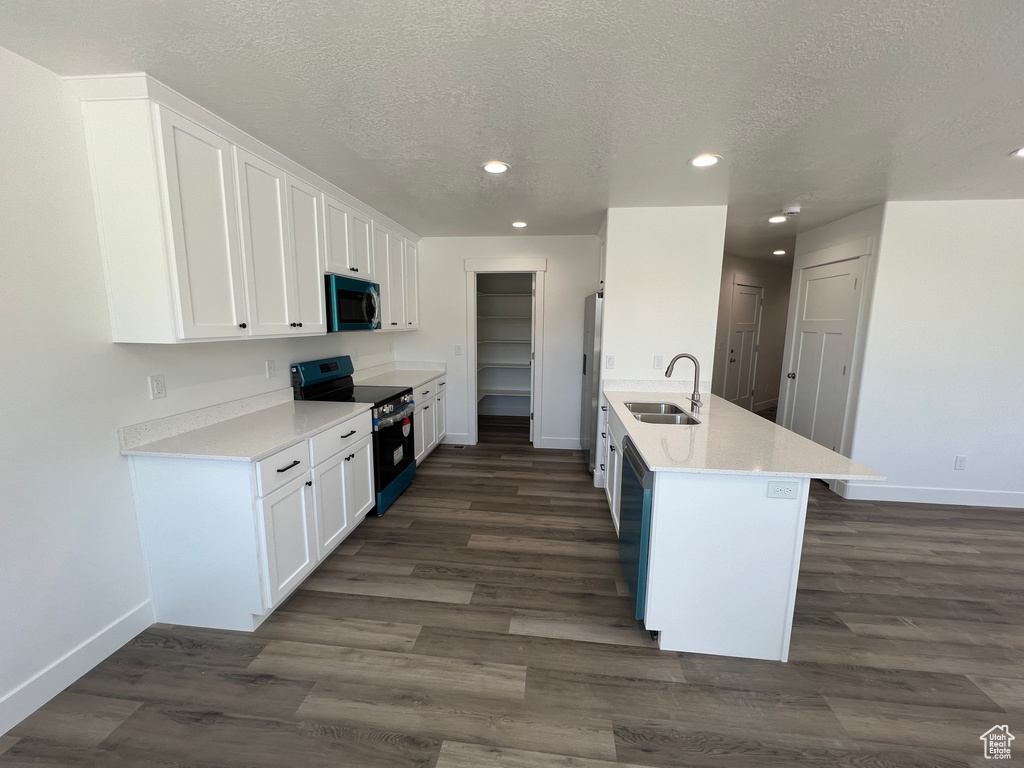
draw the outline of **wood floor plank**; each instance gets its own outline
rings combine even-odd
[[[517,611],[510,621],[509,634],[571,640],[605,644],[641,647],[657,647],[647,632],[635,622],[618,618],[560,615],[538,611]]]
[[[525,666],[482,662],[474,662],[412,654],[275,640],[251,663],[249,671],[311,679],[326,679],[356,683],[372,683],[413,690],[425,688],[483,695],[493,698],[516,700],[524,698],[526,671]]]
[[[474,584],[454,581],[429,580],[409,577],[385,576],[373,574],[356,574],[317,572],[305,581],[302,587],[307,590],[379,597],[410,599],[430,602],[467,604],[471,601],[474,591]]]
[[[263,638],[356,648],[396,651],[412,651],[422,627],[416,624],[376,621],[365,619],[313,615],[286,610],[279,610],[258,628],[255,634]]]
[[[1021,722],[1020,718],[1024,715],[1024,666],[1017,669],[1021,673],[1021,677],[1010,678],[975,675],[968,676],[973,683],[1006,712],[1013,713],[1017,716],[1016,722]]]
[[[50,701],[10,732],[16,738],[29,738],[48,739],[55,733],[61,733],[63,742],[96,747],[140,707],[142,702],[77,692],[67,692]]]
[[[645,768],[638,764],[629,764],[616,761],[598,760],[564,755],[459,742],[446,740],[442,743],[436,768],[527,768]]]

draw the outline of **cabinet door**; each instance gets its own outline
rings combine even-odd
[[[381,312],[381,330],[396,330],[398,325],[393,313],[394,304],[391,287],[392,283],[390,276],[391,261],[389,257],[389,235],[388,230],[374,222],[373,227],[373,254],[375,279],[380,284]]]
[[[389,325],[396,330],[406,329],[405,297],[405,270],[404,239],[389,232],[388,239],[388,280],[391,309]]]
[[[321,560],[337,546],[347,535],[349,528],[348,517],[346,513],[346,490],[345,486],[346,454],[342,453],[335,456],[314,469],[313,482],[317,537],[317,561]]]
[[[407,239],[405,243],[404,262],[405,320],[405,329],[419,329],[418,280],[418,250],[416,245]]]
[[[613,452],[610,450],[611,444],[610,432],[606,431],[603,438],[604,450],[604,468],[604,477],[605,481],[604,488],[609,507],[611,510],[614,490],[612,480],[613,474]]]
[[[259,505],[264,535],[270,608],[275,606],[317,565],[314,514],[312,500],[312,481],[308,473],[260,500]]]
[[[622,457],[620,448],[612,441],[609,447],[609,461],[608,465],[609,473],[606,483],[606,494],[608,498],[610,510],[614,525],[617,532],[619,528],[619,510],[622,469]]]
[[[424,453],[427,454],[435,448],[437,443],[436,422],[436,398],[432,398],[424,407],[424,424],[425,434],[423,438],[424,446]]]
[[[353,209],[350,213],[348,264],[352,277],[369,280],[374,280],[373,240],[372,235],[373,224],[370,217]]]
[[[434,418],[436,438],[436,443],[440,443],[446,434],[446,412],[445,397],[443,393],[439,393],[435,399]]]
[[[183,339],[218,338],[246,336],[248,324],[245,308],[245,287],[241,253],[238,238],[238,222],[232,173],[231,146],[226,140],[171,111],[159,108],[160,125],[173,251],[179,335]]]
[[[429,411],[424,408],[420,408],[414,412],[413,422],[414,434],[414,438],[415,460],[419,463],[426,455],[426,441],[427,433],[426,422],[428,418],[432,418]]]
[[[326,333],[326,310],[324,296],[324,231],[323,224],[324,198],[317,189],[298,179],[287,176],[287,216],[289,237],[288,244],[293,266],[294,283],[292,292],[294,308],[289,319],[289,325],[296,334],[308,334]]]
[[[290,332],[290,289],[294,282],[294,267],[288,247],[285,195],[285,172],[259,158],[235,147],[235,167],[238,192],[243,255],[245,267],[250,335],[276,335]]]
[[[358,443],[344,455],[343,461],[346,514],[350,531],[359,522],[374,505],[376,501],[374,488],[372,438],[366,438]]]
[[[351,211],[348,207],[333,198],[325,195],[324,200],[326,239],[326,271],[337,274],[348,274],[350,270],[350,263],[349,259]]]

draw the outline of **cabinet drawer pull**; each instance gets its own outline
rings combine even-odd
[[[287,466],[276,470],[279,474],[287,471],[293,468],[301,463],[300,460],[296,460]]]
[[[295,323],[294,322],[290,324],[292,328],[293,327],[297,327],[301,328],[303,324],[301,322]]]
[[[601,410],[603,411],[607,411],[607,407],[605,406],[601,406]]]
[[[604,471],[605,469],[605,464],[601,463],[600,466],[601,470]]]
[[[247,327],[247,323],[243,322],[244,323],[240,323],[239,326],[242,329],[246,329]]]
[[[346,434],[340,436],[340,439],[345,439],[350,437],[356,434],[357,432],[356,430],[352,430]]]
[[[312,481],[306,481],[305,485],[311,487],[312,485]]]
[[[611,445],[609,450],[614,452],[616,450],[616,446],[615,445]]]
[[[430,393],[430,390],[426,390],[426,391],[421,392],[421,395],[426,395]]]
[[[396,326],[399,324],[396,322],[391,322],[390,324],[394,326]]]
[[[344,461],[348,462],[349,461],[356,456],[354,455],[356,454],[350,454],[344,458]]]
[[[602,438],[606,438],[607,436],[608,435],[604,432],[601,433]]]
[[[359,271],[358,268],[354,267],[350,267],[350,271],[357,272]]]
[[[424,406],[424,410],[429,410],[430,406]]]

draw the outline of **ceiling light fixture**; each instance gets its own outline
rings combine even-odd
[[[722,158],[718,155],[707,153],[702,153],[689,160],[689,164],[694,167],[701,168],[713,166],[719,162]]]
[[[501,174],[507,172],[510,167],[507,163],[496,160],[486,162],[482,167],[483,170],[491,174]]]
[[[786,216],[781,214],[772,216],[767,221],[774,224],[786,222],[788,220]]]
[[[778,250],[773,251],[773,255],[780,256],[782,256],[786,254],[785,250],[780,249]]]
[[[523,221],[514,221],[516,222],[512,222],[512,226],[516,228],[524,228],[527,226],[527,222]]]
[[[1019,159],[1024,159],[1024,147],[1016,150],[1010,153],[1011,157]]]

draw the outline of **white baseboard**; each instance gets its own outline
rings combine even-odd
[[[580,438],[548,437],[541,437],[535,441],[535,447],[539,448],[550,449],[581,450]]]
[[[442,441],[443,444],[468,445],[472,444],[469,439],[468,433],[456,433],[448,432]]]
[[[133,638],[154,623],[153,603],[149,599],[131,610],[13,689],[0,697],[0,735],[4,734]]]
[[[887,483],[856,483],[844,481],[836,481],[833,489],[842,497],[853,500],[862,500],[995,507],[1024,509],[1024,492],[920,487],[891,485]]]

